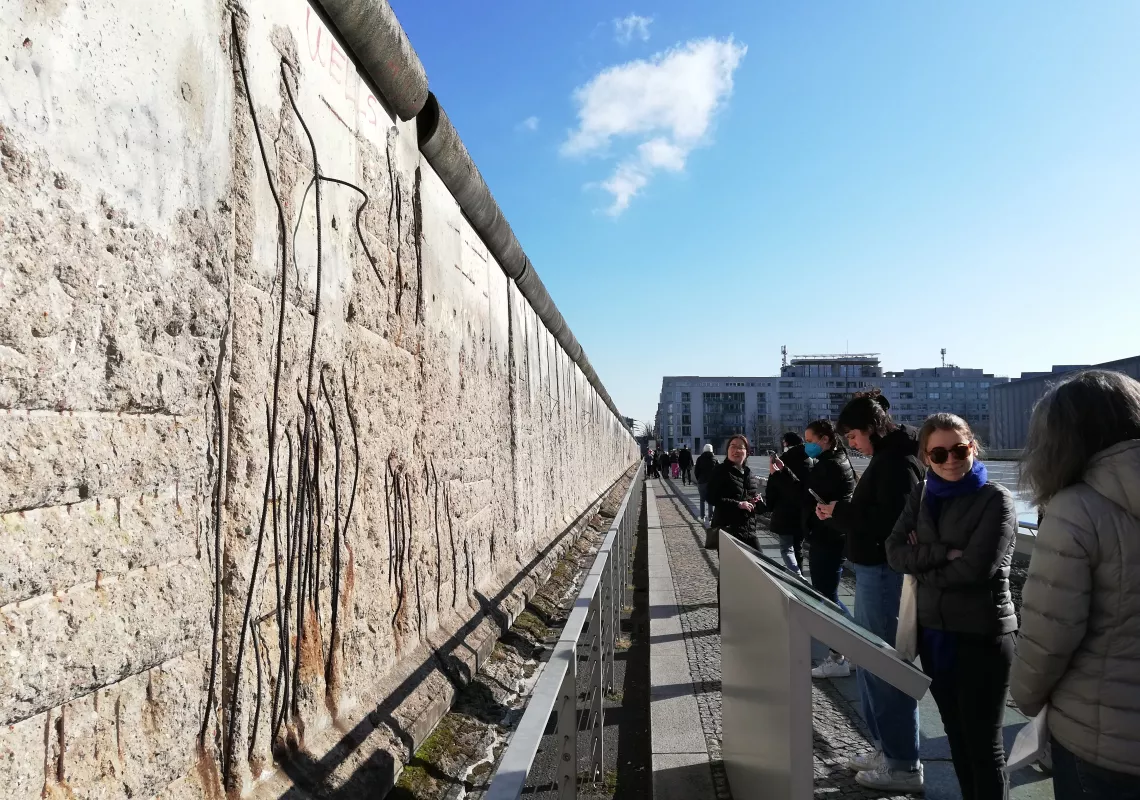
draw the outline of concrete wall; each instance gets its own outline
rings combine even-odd
[[[344,786],[361,764],[408,756],[415,698],[444,642],[460,643],[553,540],[637,458],[636,446],[495,263],[417,149],[415,123],[396,123],[306,0],[257,0],[237,9],[223,2],[0,0],[0,302],[0,521],[0,712],[0,781],[7,797],[221,797],[304,779]],[[369,196],[364,211],[356,189],[322,180],[318,230],[312,148],[289,102],[288,86],[309,129],[323,175],[354,183]],[[234,19],[271,177],[267,179],[231,30]]]

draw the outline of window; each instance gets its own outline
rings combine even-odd
[[[954,388],[959,389],[964,389],[966,384],[964,382],[958,381],[960,382],[955,382],[954,387]]]
[[[687,426],[691,424],[691,415],[687,414],[682,414],[681,419],[681,423],[683,426]]]
[[[916,381],[915,388],[920,389],[926,389],[927,387],[927,383],[925,382],[917,382]]]
[[[687,437],[691,436],[691,430],[690,426],[686,425],[682,425],[681,432],[681,437]]]
[[[682,402],[688,403],[691,399],[690,392],[681,392],[681,398]]]
[[[944,381],[943,383],[942,381],[942,388],[953,388],[953,382],[948,381]]]
[[[990,382],[983,381],[978,384],[979,388],[982,389],[989,389],[991,385]]]
[[[926,396],[931,400],[937,400],[941,398],[938,392],[931,392]]]

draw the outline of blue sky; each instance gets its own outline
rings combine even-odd
[[[641,3],[391,0],[438,95],[540,274],[623,414],[651,419],[663,374],[775,375],[781,344],[792,353],[879,352],[887,369],[936,365],[943,346],[954,363],[1009,375],[1062,363],[1091,363],[1140,354],[1140,17],[1140,1],[956,3],[730,0],[697,4],[668,0]]]

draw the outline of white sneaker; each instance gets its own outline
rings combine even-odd
[[[884,757],[881,750],[877,750],[855,756],[847,761],[844,765],[850,770],[856,772],[873,771],[881,767],[884,763]]]
[[[840,656],[837,660],[833,655],[829,655],[828,658],[817,667],[812,670],[812,678],[838,678],[849,677],[851,673],[850,663],[845,657]]]
[[[856,775],[856,780],[861,786],[885,792],[924,793],[924,780],[922,764],[916,771],[892,770],[884,761],[872,770],[860,772]]]

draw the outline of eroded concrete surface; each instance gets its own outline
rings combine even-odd
[[[287,791],[344,796],[367,785],[375,797],[432,727],[495,638],[550,568],[552,543],[637,459],[634,444],[503,274],[416,148],[415,123],[395,123],[304,0],[193,4],[0,0],[0,398],[0,715],[0,782],[7,798],[279,796]]]

